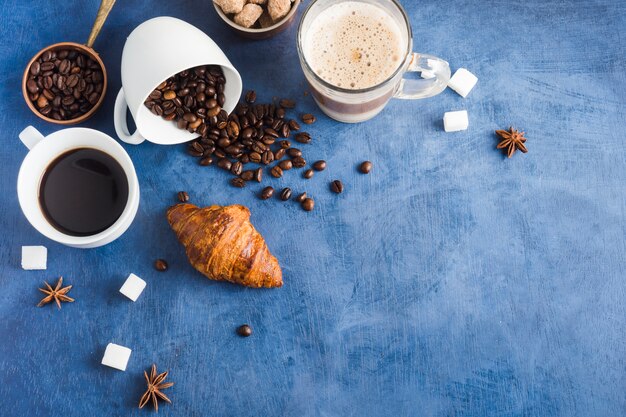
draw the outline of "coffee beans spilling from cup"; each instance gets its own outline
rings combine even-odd
[[[222,70],[219,66],[212,66],[201,66],[185,70],[163,81],[149,96],[144,103],[152,113],[165,119],[176,122],[179,128],[198,133],[203,137],[207,136],[210,126],[226,128],[227,114],[222,108],[225,100],[224,90],[225,80]],[[200,146],[196,145],[196,152],[202,154],[205,150]]]
[[[28,71],[28,78],[26,85],[28,97],[40,114],[58,121],[75,119],[89,112],[99,100],[104,88],[104,75],[102,69],[98,63],[80,51],[69,49],[62,49],[58,50],[46,50],[33,62]]]

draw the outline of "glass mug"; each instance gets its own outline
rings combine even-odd
[[[370,119],[379,113],[391,98],[408,99],[420,99],[434,96],[446,89],[450,76],[450,68],[447,62],[434,56],[413,52],[412,30],[406,12],[396,0],[313,0],[303,14],[298,30],[297,39],[297,48],[301,65],[305,76],[312,90],[312,95],[322,111],[330,117],[341,122],[354,123]],[[403,42],[404,56],[399,65],[387,79],[374,86],[360,89],[347,89],[330,84],[315,73],[306,59],[303,44],[313,21],[328,7],[347,1],[374,5],[383,9],[396,24]],[[422,79],[403,79],[405,72],[422,72]]]

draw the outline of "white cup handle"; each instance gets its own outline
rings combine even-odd
[[[45,138],[37,129],[32,126],[27,126],[19,135],[19,137],[22,142],[29,150],[33,148],[39,142]]]
[[[141,143],[146,140],[137,130],[131,135],[128,129],[126,114],[127,110],[127,104],[124,93],[123,88],[121,88],[117,96],[114,109],[114,124],[116,133],[123,142],[136,145]]]

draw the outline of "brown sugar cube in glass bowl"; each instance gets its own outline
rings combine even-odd
[[[267,9],[269,14],[273,21],[278,21],[288,13],[291,7],[291,0],[268,0],[268,4]]]
[[[246,0],[213,0],[216,5],[219,6],[222,11],[227,14],[235,14],[241,12],[244,7]]]
[[[267,3],[267,0],[248,0],[247,3],[250,3],[259,5],[263,5]]]
[[[239,25],[248,28],[252,27],[261,15],[263,13],[263,9],[259,5],[248,3],[243,8],[239,13],[234,16],[234,22]]]

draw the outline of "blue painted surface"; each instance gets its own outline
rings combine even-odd
[[[626,5],[623,1],[403,1],[412,19],[416,49],[448,58],[453,68],[466,67],[479,76],[479,83],[466,101],[450,90],[435,98],[417,102],[393,102],[375,120],[357,125],[338,124],[320,115],[310,130],[316,141],[305,149],[308,160],[327,159],[330,168],[308,182],[294,173],[268,183],[314,194],[317,207],[311,214],[277,200],[262,202],[253,195],[261,185],[241,190],[226,186],[227,174],[193,164],[182,147],[125,146],[136,165],[142,189],[140,210],[130,230],[115,243],[92,251],[62,247],[38,235],[21,214],[14,188],[20,162],[26,153],[16,135],[30,123],[46,134],[58,129],[32,116],[21,98],[20,79],[27,60],[44,45],[63,40],[85,41],[97,7],[97,1],[31,2],[4,0],[0,20],[0,125],[2,129],[0,223],[2,230],[0,277],[0,416],[146,415],[135,407],[144,387],[141,373],[154,362],[171,372],[173,406],[163,405],[162,416],[626,416],[626,320],[624,271],[626,267],[626,153],[623,146],[626,127]],[[257,90],[261,99],[282,96],[298,97],[300,110],[319,113],[308,95],[294,49],[295,27],[275,39],[256,43],[238,38],[219,22],[209,1],[138,1],[117,3],[96,44],[110,73],[110,88],[102,110],[84,125],[113,134],[112,103],[120,85],[119,62],[125,37],[143,20],[160,15],[178,16],[203,29],[222,46],[243,77],[245,86]],[[191,269],[164,219],[164,210],[182,188],[199,204],[244,204],[252,208],[252,220],[284,267],[285,287],[275,290],[253,290],[209,281]],[[61,309],[36,307],[40,282],[64,275],[77,302]],[[512,124],[527,132],[529,153],[507,160],[495,148],[494,130]],[[21,245],[44,244],[49,248],[49,270],[28,272],[19,268]],[[134,349],[126,373],[99,365],[105,346],[111,341]],[[453,134],[444,134],[441,121],[444,111],[468,109],[470,130]],[[117,293],[130,271],[144,278],[149,284],[136,304]],[[254,326],[254,336],[240,340],[233,330],[244,321]],[[339,197],[328,192],[329,180],[342,178],[347,191]],[[370,158],[376,167],[369,177],[356,172],[355,165]],[[151,262],[161,256],[170,262],[169,272],[155,273]]]

